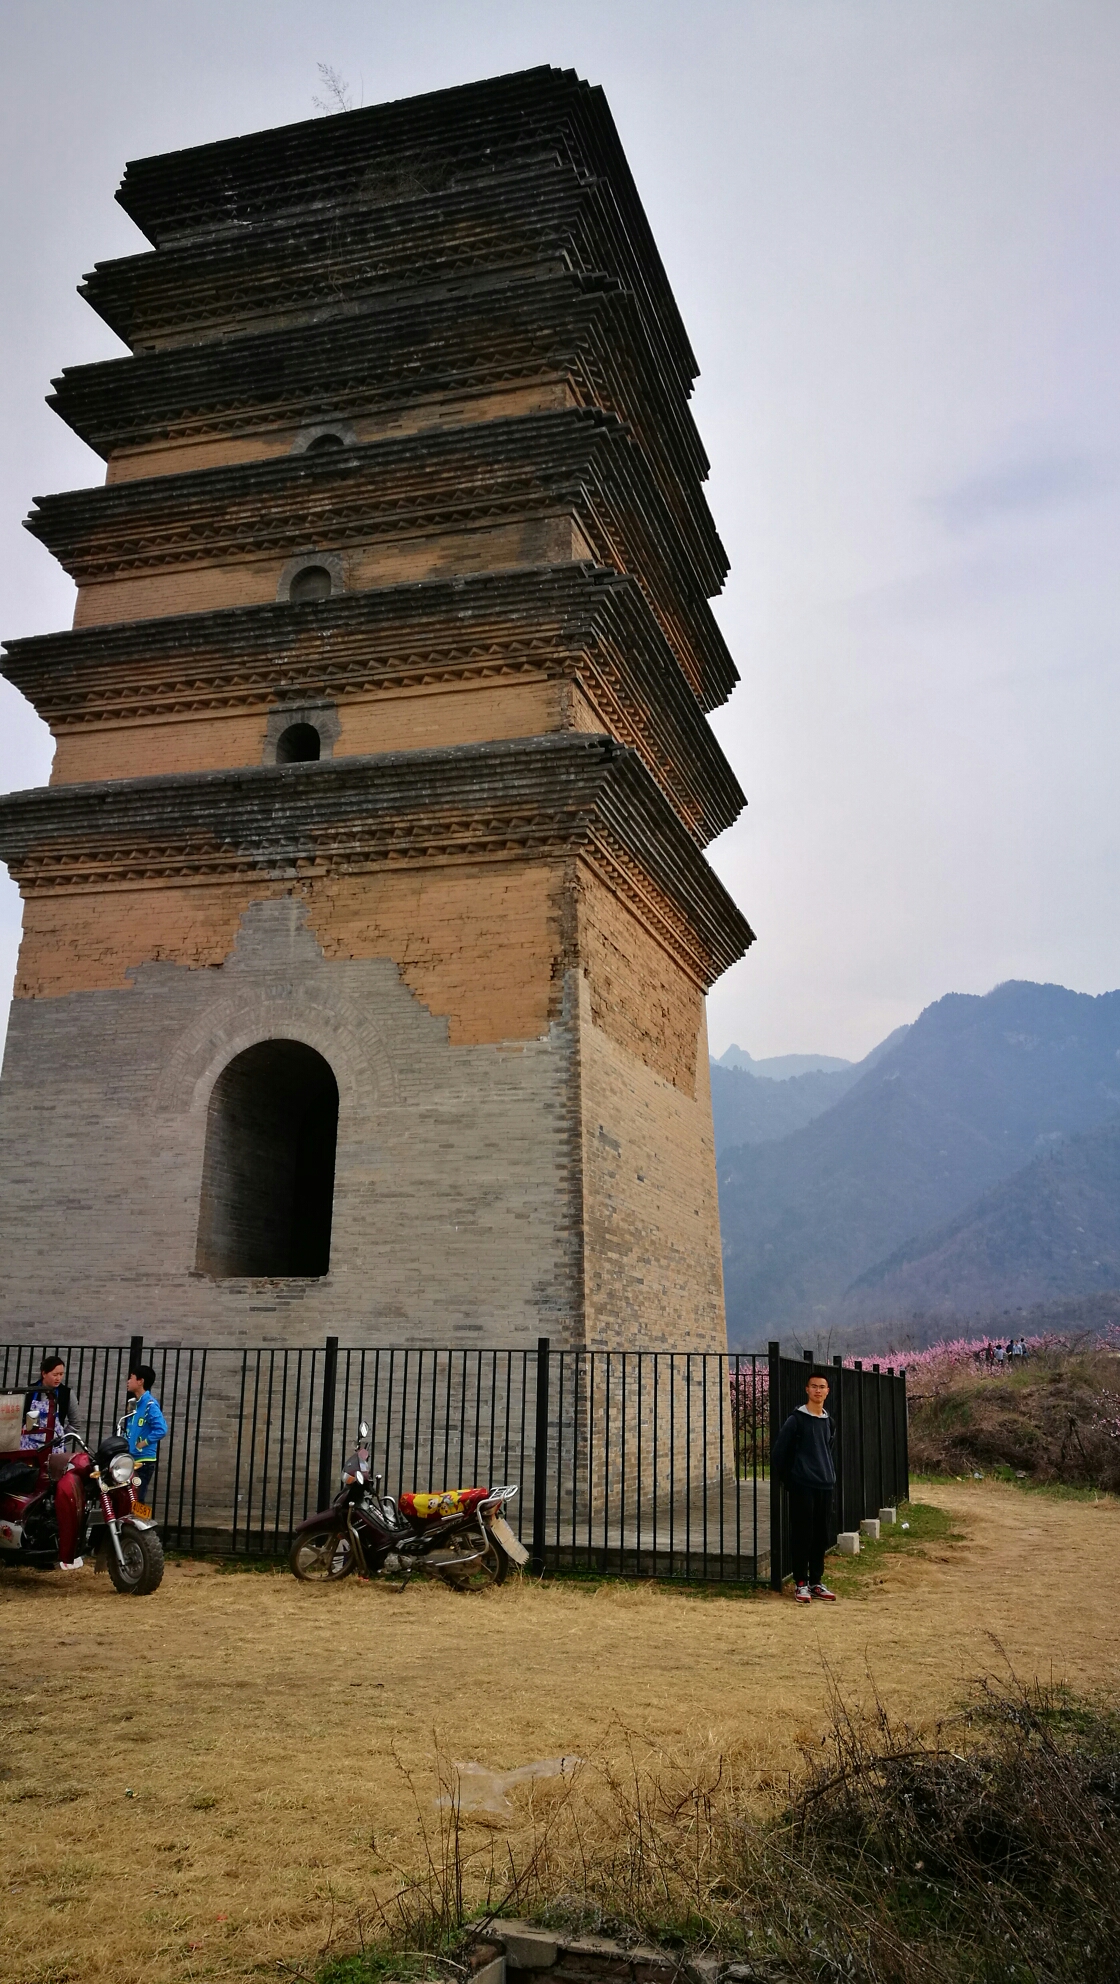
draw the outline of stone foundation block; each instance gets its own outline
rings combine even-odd
[[[878,1518],[866,1518],[860,1522],[860,1534],[870,1540],[880,1540],[880,1522]]]
[[[559,1939],[547,1931],[523,1922],[500,1920],[495,1925],[505,1949],[505,1960],[510,1967],[519,1970],[542,1970],[556,1965],[559,1952]]]
[[[860,1542],[859,1532],[852,1531],[839,1533],[836,1540],[836,1547],[838,1554],[854,1556],[859,1554]]]
[[[892,1506],[881,1507],[878,1513],[878,1519],[881,1525],[894,1525],[897,1521],[897,1508]]]

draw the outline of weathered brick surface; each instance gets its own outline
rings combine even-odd
[[[585,1332],[590,1347],[726,1351],[726,1338],[714,1145],[707,1079],[707,1043],[702,1001],[693,1008],[698,1023],[692,1038],[692,1065],[703,1073],[688,1092],[622,1046],[592,1020],[593,994],[585,979],[581,987],[580,1076],[584,1211]]]
[[[588,876],[580,887],[578,947],[588,988],[590,1018],[596,1029],[690,1097],[696,1095],[698,1034],[704,1023],[702,991],[628,907],[598,881]]]
[[[278,426],[271,419],[250,432],[197,439],[161,440],[139,448],[118,448],[107,461],[106,482],[116,482],[162,474],[176,474],[242,462],[274,458],[292,452],[305,432],[301,425]],[[394,434],[421,432],[428,428],[501,418],[577,404],[567,381],[557,380],[530,386],[513,386],[503,391],[453,397],[440,396],[375,417],[362,415],[345,422],[357,441],[370,441]],[[328,430],[332,424],[328,416],[318,425]]]
[[[388,959],[325,959],[293,898],[280,898],[247,911],[232,956],[215,969],[146,963],[129,988],[14,1001],[0,1095],[0,1318],[8,1336],[38,1338],[46,1324],[75,1340],[109,1340],[142,1328],[149,1340],[206,1342],[313,1341],[333,1331],[349,1342],[530,1343],[542,1329],[569,1341],[579,1324],[578,1227],[572,1216],[571,1084],[574,1030],[562,1013],[535,1038],[478,1046],[453,1046],[446,1019],[428,1012]],[[220,1069],[242,1048],[267,1037],[302,1040],[328,1059],[341,1090],[331,1271],[322,1281],[278,1283],[212,1280],[194,1273],[207,1106]]]
[[[332,749],[335,756],[427,748],[519,736],[530,737],[573,726],[593,733],[604,728],[581,697],[576,723],[574,693],[566,683],[529,680],[504,685],[470,684],[410,691],[397,689],[340,699],[337,708],[339,730]],[[263,704],[259,713],[182,716],[155,723],[98,724],[61,733],[50,777],[52,784],[219,769],[269,761],[265,743],[271,711]],[[293,702],[302,708],[306,696]]]
[[[349,590],[414,582],[426,578],[530,567],[589,559],[592,551],[572,518],[560,516],[467,531],[425,535],[354,547],[342,558]],[[297,552],[311,559],[324,547],[311,539],[285,547],[284,556],[200,564],[80,586],[73,621],[74,627],[274,602],[288,558]]]
[[[454,1043],[534,1040],[548,1029],[561,997],[563,869],[527,863],[509,867],[467,866],[431,873],[422,868],[313,880],[300,887],[307,925],[331,961],[390,959],[406,985],[449,1026]],[[283,899],[292,893],[290,884],[247,881],[36,896],[27,902],[15,1001],[53,999],[78,991],[123,989],[143,966],[162,962],[195,969],[220,967],[234,950],[241,919],[262,895]]]

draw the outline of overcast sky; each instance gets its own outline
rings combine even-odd
[[[934,998],[1024,976],[1095,992],[1120,985],[1120,809],[1117,804],[1120,446],[1116,355],[1120,272],[1120,7],[1115,0],[696,0],[412,0],[408,7],[330,0],[4,0],[0,10],[3,316],[0,361],[0,634],[15,635],[68,624],[74,588],[19,524],[34,494],[101,480],[103,466],[42,404],[58,369],[124,349],[73,291],[92,263],[145,245],[112,198],[125,160],[313,115],[319,61],[334,66],[367,104],[539,63],[575,68],[606,92],[703,371],[694,407],[713,466],[709,495],[733,568],[718,612],[744,680],[715,723],[751,803],[711,856],[759,934],[756,946],[710,997],[712,1046],[859,1055]],[[21,788],[47,777],[51,740],[19,696],[0,684],[0,781]],[[0,975],[9,983],[18,939],[19,897],[5,879],[0,907]]]

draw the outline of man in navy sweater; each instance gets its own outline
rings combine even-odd
[[[807,1402],[789,1415],[780,1430],[773,1454],[773,1468],[788,1495],[795,1600],[808,1604],[813,1599],[834,1601],[836,1596],[823,1582],[824,1557],[828,1542],[833,1493],[836,1481],[835,1427],[824,1406],[830,1387],[824,1377],[814,1374],[806,1383]]]

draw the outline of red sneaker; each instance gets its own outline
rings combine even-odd
[[[796,1602],[807,1604],[811,1602],[811,1596],[810,1589],[807,1583],[802,1582],[795,1585],[793,1595]]]
[[[810,1597],[814,1599],[836,1602],[837,1594],[821,1582],[810,1586]]]

